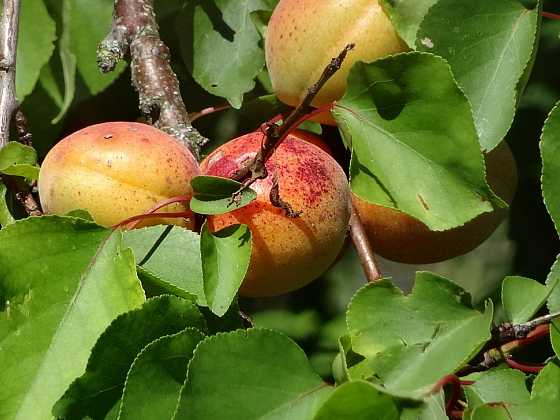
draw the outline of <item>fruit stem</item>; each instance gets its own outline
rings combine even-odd
[[[139,108],[143,115],[157,127],[171,135],[190,149],[198,160],[200,156],[200,148],[208,141],[192,125],[186,108],[180,93],[179,81],[170,64],[170,51],[160,38],[153,4],[153,0],[114,0],[114,16],[111,31],[98,47],[97,56],[98,66],[102,72],[108,72],[114,69],[117,63],[129,52],[131,64],[131,78],[139,97]]]
[[[351,201],[350,200],[349,207],[350,205],[351,214],[349,224],[350,235],[355,249],[358,255],[364,272],[366,276],[367,281],[371,283],[380,280],[382,276],[377,264],[376,258],[360,218]]]
[[[318,81],[308,89],[307,93],[303,100],[284,120],[282,125],[272,124],[268,124],[264,130],[265,136],[261,149],[254,158],[236,172],[233,179],[243,183],[243,188],[247,188],[258,179],[262,178],[262,174],[265,174],[264,165],[274,151],[289,134],[290,132],[298,127],[300,123],[306,119],[306,115],[311,111],[311,104],[314,99],[320,90],[327,82],[340,68],[348,53],[354,48],[354,44],[348,44],[337,57],[333,58],[323,71]]]
[[[135,222],[144,220],[152,218],[187,218],[192,217],[192,213],[188,212],[156,212],[150,213],[137,215],[126,219],[112,226],[112,229],[116,229],[120,227],[124,227],[129,224]]]

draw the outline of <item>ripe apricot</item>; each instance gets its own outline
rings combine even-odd
[[[507,213],[507,209],[496,209],[489,213],[484,213],[462,226],[446,231],[432,231],[424,224],[418,220],[398,210],[369,203],[352,194],[353,202],[367,233],[374,251],[385,258],[399,262],[413,264],[422,264],[438,262],[464,254],[477,247],[490,236],[503,220]],[[517,185],[517,173],[515,161],[508,145],[504,141],[485,156],[488,183],[496,194],[506,202],[511,204]]]
[[[341,249],[345,239],[349,217],[349,189],[346,175],[336,161],[319,147],[290,134],[279,146],[266,164],[268,175],[265,179],[256,181],[251,187],[257,192],[257,199],[243,208],[221,215],[209,216],[208,223],[210,231],[217,231],[234,224],[247,224],[251,230],[253,249],[249,269],[240,290],[242,296],[258,297],[279,295],[302,287],[317,278],[328,269]],[[240,137],[223,145],[210,154],[200,165],[204,175],[230,177],[259,151],[263,138],[262,132],[255,132]],[[271,204],[269,196],[275,177],[278,181],[280,197],[302,214],[296,218],[289,218],[283,210]]]
[[[105,226],[114,225],[132,216],[144,213],[156,204],[166,199],[181,195],[192,196],[191,178],[199,174],[199,166],[191,152],[169,135],[149,125],[132,122],[108,122],[90,126],[73,133],[55,145],[48,153],[42,165],[38,183],[41,202],[46,213],[63,215],[74,209],[84,209],[90,212],[96,222]],[[194,228],[194,216],[183,219],[149,219],[141,225],[165,223],[179,224],[190,228]],[[188,203],[175,203],[162,208],[160,212],[189,212]]]
[[[273,12],[268,25],[265,48],[267,67],[269,71],[274,91],[279,99],[289,105],[295,106],[301,102],[307,91],[319,78],[324,69],[343,49],[348,43],[354,43],[355,47],[345,60],[342,66],[319,92],[312,104],[316,106],[330,103],[342,97],[346,88],[346,79],[353,64],[357,61],[371,62],[388,55],[406,51],[407,47],[397,34],[389,18],[377,0],[280,0]]]

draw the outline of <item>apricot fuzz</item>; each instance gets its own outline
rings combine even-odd
[[[160,130],[148,125],[132,122],[108,122],[87,127],[72,134],[62,140],[49,151],[42,165],[38,184],[41,203],[45,213],[63,215],[75,209],[86,209],[99,225],[112,226],[128,218],[145,212],[158,203],[175,196],[192,196],[191,178],[199,174],[199,166],[191,152],[172,137]],[[159,210],[163,212],[184,212],[187,217],[180,219],[150,219],[140,222],[141,226],[156,224],[177,224],[194,229],[194,215],[188,210],[188,203],[173,203]]]
[[[321,148],[290,134],[278,147],[266,163],[268,177],[257,181],[251,186],[257,193],[257,199],[243,208],[224,214],[207,217],[210,231],[218,231],[233,224],[247,224],[252,232],[252,254],[249,269],[240,290],[241,296],[258,297],[279,295],[301,288],[323,274],[335,260],[344,243],[349,217],[349,190],[347,178],[338,163]],[[231,177],[258,152],[263,140],[263,132],[255,132],[240,137],[223,145],[210,154],[200,165],[204,175]],[[300,217],[289,218],[283,209],[274,206],[269,199],[275,177],[278,181],[279,193],[282,200],[289,203],[295,211],[301,212]]]

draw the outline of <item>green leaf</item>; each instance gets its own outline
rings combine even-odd
[[[560,186],[557,181],[560,176],[560,159],[557,158],[560,156],[560,102],[558,102],[549,115],[544,125],[540,146],[542,162],[542,181],[541,181],[544,200],[545,204],[557,230],[560,234]]]
[[[15,222],[15,220],[12,215],[8,207],[7,200],[7,189],[4,183],[0,179],[0,227],[9,225]]]
[[[95,95],[107,88],[122,72],[126,67],[125,63],[121,61],[113,71],[105,74],[101,73],[97,66],[96,55],[98,45],[110,31],[113,13],[114,0],[65,0],[68,8],[68,18],[65,22],[69,30],[69,47],[77,61],[77,69],[91,93]]]
[[[191,69],[194,79],[205,89],[214,95],[226,98],[234,108],[240,108],[244,94],[252,90],[255,86],[254,80],[264,67],[264,52],[260,44],[261,37],[251,18],[251,13],[260,10],[271,10],[275,1],[267,0],[216,0],[212,2],[195,2],[187,7],[177,22],[177,32],[180,38],[183,61]],[[184,32],[192,29],[192,33]]]
[[[61,36],[59,42],[59,55],[62,68],[64,83],[64,91],[63,102],[58,113],[50,123],[54,124],[58,123],[64,116],[72,104],[75,95],[76,85],[76,79],[77,59],[71,48],[71,35],[70,30],[72,17],[72,12],[73,8],[72,3],[73,0],[64,0],[62,4],[62,23],[63,27]]]
[[[502,302],[508,320],[515,324],[519,324],[529,321],[545,303],[548,297],[557,284],[559,279],[545,286],[538,282],[528,278],[517,276],[509,276],[504,279],[502,286]]]
[[[552,346],[558,358],[560,354],[560,321],[556,320],[550,325],[550,337]],[[547,299],[547,306],[550,313],[555,313],[560,312],[560,287],[554,287]],[[560,256],[559,256],[553,266],[546,280],[547,287],[560,281]]]
[[[42,69],[39,78],[39,82],[45,91],[57,106],[57,107],[62,108],[64,100],[63,95],[59,87],[55,73],[54,69],[50,63],[47,63]]]
[[[243,207],[255,200],[257,195],[255,191],[250,188],[244,188],[234,200],[232,196],[241,189],[242,184],[236,181],[227,178],[212,176],[197,176],[192,179],[191,183],[194,193],[194,195],[190,202],[190,209],[196,213],[207,215],[213,215],[226,213]]]
[[[145,228],[132,230],[124,232],[124,240],[126,245],[132,248],[139,268],[139,274],[155,286],[170,293],[186,298],[195,296],[199,305],[206,305],[203,282],[200,249],[200,236],[194,232],[175,226],[154,226]]]
[[[219,334],[206,339],[199,344],[189,364],[187,380],[183,389],[175,419],[184,419],[195,420],[202,419],[227,420],[278,419],[302,420],[311,418],[332,390],[311,368],[303,351],[290,339],[279,333],[267,330],[251,329]]]
[[[138,355],[129,370],[123,392],[120,408],[119,420],[154,419],[171,419],[175,410],[182,386],[186,378],[187,366],[196,346],[205,336],[195,328],[188,328],[176,334],[164,336],[147,345]]]
[[[539,8],[527,9],[517,0],[440,0],[429,10],[418,31],[417,48],[442,56],[448,61],[459,84],[470,101],[477,130],[483,149],[490,150],[502,141],[513,121],[518,97],[518,87],[528,65],[531,61],[536,40],[539,15]]]
[[[192,326],[202,331],[206,330],[205,320],[197,308],[192,302],[173,296],[160,296],[148,300],[141,308],[124,314],[115,319],[99,338],[92,350],[84,374],[73,382],[53,408],[53,415],[67,419],[80,419],[87,416],[97,419],[103,418],[120,398],[128,371],[140,351],[147,345],[160,337],[176,333]]]
[[[381,0],[381,3],[389,16],[395,28],[402,39],[407,43],[409,47],[414,48],[418,29],[425,16],[428,11],[438,0]]]
[[[473,412],[470,418],[472,420],[511,420],[512,416],[510,412],[510,409],[503,406],[495,406],[481,406],[476,408]]]
[[[251,233],[247,225],[233,225],[214,233],[210,232],[206,224],[202,228],[200,245],[202,260],[202,267],[204,283],[204,290],[208,306],[216,315],[221,316],[226,313],[233,301],[248,269],[252,251]]]
[[[382,380],[385,386],[394,392],[409,396],[417,396],[419,392],[429,391],[438,380],[445,375],[453,373],[467,362],[489,339],[493,313],[492,305],[488,304],[484,313],[472,309],[468,303],[468,297],[464,291],[449,281],[430,273],[418,272],[412,292],[407,297],[389,281],[385,280],[366,286],[359,291],[351,302],[347,315],[347,323],[352,342],[353,351],[367,358],[363,363],[370,367]],[[449,352],[449,348],[454,348],[453,352]],[[460,341],[461,347],[455,346]]]
[[[16,85],[17,101],[22,102],[25,97],[32,92],[39,78],[40,72],[43,66],[47,64],[54,50],[54,42],[56,38],[56,27],[55,23],[49,14],[43,0],[27,0],[21,3],[20,25],[17,50],[16,75]]]
[[[352,145],[351,186],[353,192],[366,201],[401,210],[420,220],[433,230],[445,230],[461,225],[482,213],[492,211],[493,205],[504,206],[503,202],[492,193],[485,180],[484,164],[467,99],[455,83],[449,67],[442,58],[423,53],[408,53],[391,57],[369,64],[357,63],[350,72],[347,93],[335,106],[333,111],[346,143]]]
[[[37,155],[35,151],[32,147],[16,142],[10,142],[0,150],[0,173],[17,176],[21,176],[31,180],[37,180],[39,173],[39,167],[36,165],[37,161]]]
[[[402,409],[400,420],[446,420],[449,418],[446,413],[445,395],[443,391],[438,392],[440,393],[432,394],[424,400],[421,404],[415,407],[410,407],[406,406]]]
[[[51,419],[51,406],[76,376],[83,372],[90,351],[99,335],[116,316],[140,305],[145,299],[135,272],[132,252],[122,248],[120,232],[113,233],[92,223],[77,219],[48,216],[39,218],[29,218],[3,228],[0,233],[0,365],[4,368],[0,380],[0,419]]]
[[[283,333],[295,340],[305,340],[318,333],[321,324],[320,315],[316,310],[309,309],[298,313],[284,309],[271,309],[258,312],[251,316],[254,327],[273,329]]]
[[[373,385],[368,382],[362,381],[356,381],[352,382],[348,382],[336,388],[335,390],[323,404],[313,419],[316,420],[364,420],[377,419],[381,420],[400,419],[399,411],[393,399],[389,396],[378,391]]]
[[[515,414],[515,407],[526,404],[530,401],[530,395],[525,382],[525,375],[521,372],[504,366],[492,369],[477,376],[474,383],[463,388],[467,398],[468,406],[466,413],[466,419],[470,419],[471,412],[477,408],[486,404],[498,403],[502,402],[512,409],[512,414]]]

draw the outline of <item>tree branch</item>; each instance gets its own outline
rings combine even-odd
[[[360,218],[351,200],[350,201],[351,214],[349,223],[350,235],[354,246],[359,257],[360,261],[368,282],[374,282],[379,280],[382,276],[378,267],[375,255],[373,251]]]
[[[97,55],[99,68],[104,72],[112,71],[118,62],[126,55],[130,56],[132,82],[139,96],[139,109],[157,127],[173,136],[188,147],[196,157],[200,158],[200,148],[208,141],[192,125],[180,93],[179,82],[170,65],[170,51],[160,38],[152,0],[115,0],[113,24],[110,32],[99,46]]]
[[[4,0],[0,29],[1,33],[0,58],[0,149],[4,147],[9,140],[10,126],[13,114],[18,106],[16,98],[15,85],[15,73],[19,20],[20,0]]]

